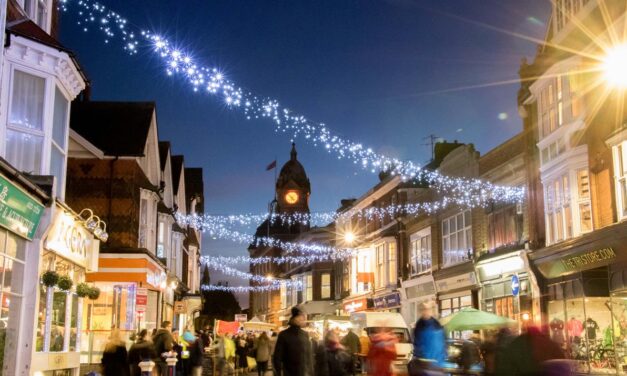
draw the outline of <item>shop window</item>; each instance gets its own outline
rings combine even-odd
[[[19,325],[22,311],[24,269],[25,244],[24,240],[3,229],[0,229],[0,274],[3,274],[0,278],[0,368],[2,374],[10,374],[11,362],[5,363],[5,360],[17,359],[17,344],[19,329]]]
[[[443,262],[444,266],[450,266],[468,260],[469,256],[472,252],[472,238],[471,215],[470,210],[466,210],[442,221],[442,242]]]
[[[329,273],[324,273],[322,274],[321,275],[321,299],[327,299],[331,298],[331,274]]]
[[[614,147],[613,148],[614,174],[617,211],[619,220],[627,219],[627,141],[623,141]]]

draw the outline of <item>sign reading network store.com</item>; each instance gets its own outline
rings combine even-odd
[[[44,206],[24,192],[19,188],[5,178],[4,176],[0,175],[0,225],[17,234],[30,240],[33,238],[44,210]]]

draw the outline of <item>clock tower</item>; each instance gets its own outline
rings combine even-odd
[[[290,160],[285,163],[281,169],[276,184],[276,209],[278,213],[309,213],[309,207],[308,205],[310,193],[310,182],[302,165],[297,159],[297,151],[293,142],[290,156]]]

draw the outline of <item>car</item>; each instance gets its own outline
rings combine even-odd
[[[442,370],[447,373],[456,374],[462,373],[465,375],[479,375],[483,374],[484,366],[479,347],[475,342],[463,339],[447,339],[446,344],[447,358],[445,362],[442,366]]]

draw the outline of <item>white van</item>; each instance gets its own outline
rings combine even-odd
[[[361,347],[361,354],[364,358],[368,351],[370,343],[369,336],[373,335],[382,327],[388,327],[398,338],[398,342],[396,345],[397,358],[392,364],[392,373],[396,375],[407,375],[407,365],[412,356],[413,347],[409,328],[400,313],[388,312],[356,312],[350,314],[350,320],[355,333],[360,337]],[[362,362],[362,372],[364,363]]]

